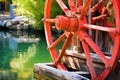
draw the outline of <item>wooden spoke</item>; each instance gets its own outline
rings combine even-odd
[[[77,1],[75,0],[68,0],[68,5],[69,3],[70,10],[75,11],[76,11],[77,7]]]
[[[69,34],[66,40],[63,45],[62,49],[58,58],[56,62],[56,64],[58,64],[65,53],[65,51],[68,46],[68,44],[69,44],[71,39],[73,35],[74,34],[70,33]]]
[[[84,15],[86,15],[87,11],[90,6],[92,2],[92,0],[85,0],[85,4],[83,6],[81,13],[82,17]]]
[[[59,5],[63,11],[67,16],[71,16],[73,14],[71,12],[68,8],[63,2],[62,0],[56,0]]]
[[[87,43],[83,40],[82,43],[84,51],[86,56],[87,62],[88,67],[92,77],[91,79],[93,80],[97,79],[97,76],[93,66],[92,63],[90,52],[89,52]]]
[[[48,49],[51,49],[56,47],[56,45],[58,45],[62,39],[63,40],[66,36],[66,33],[63,33],[60,37],[51,44]]]
[[[105,56],[103,53],[93,41],[91,38],[87,37],[85,37],[85,40],[88,44],[95,52],[97,55],[98,53],[98,55],[104,63],[106,67],[109,67],[110,65],[109,61]]]
[[[112,32],[112,33],[116,32],[116,29],[114,28],[106,27],[94,25],[88,24],[84,24],[84,27],[91,29],[93,29],[101,31]]]

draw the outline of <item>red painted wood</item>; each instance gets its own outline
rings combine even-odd
[[[62,51],[59,56],[55,48],[58,43],[66,36],[66,33],[74,34],[78,35],[83,47],[87,60],[87,65],[91,74],[92,80],[104,80],[109,74],[116,66],[117,62],[120,57],[120,35],[120,0],[112,0],[112,4],[111,9],[113,8],[114,14],[113,12],[114,19],[115,17],[115,22],[109,22],[109,17],[111,18],[111,16],[109,16],[108,9],[107,10],[105,3],[109,0],[101,0],[90,8],[90,10],[88,10],[92,3],[92,0],[85,0],[85,2],[83,3],[84,0],[67,0],[68,2],[68,6],[64,4],[65,3],[61,0],[56,0],[56,3],[58,3],[58,5],[62,10],[65,14],[66,15],[57,15],[55,19],[51,19],[50,16],[52,12],[51,11],[52,0],[46,0],[45,6],[44,19],[43,19],[45,31],[46,38],[50,53],[54,63],[55,63],[57,68],[64,70],[67,70],[60,60],[63,56],[65,52],[66,48],[67,48],[72,36],[70,35],[67,37],[65,42],[62,48],[61,47]],[[113,47],[110,53],[112,53],[110,59],[107,59],[103,52],[99,47],[95,41],[88,32],[89,32],[89,30],[105,32],[108,33],[108,37],[109,35],[113,43]],[[96,74],[94,69],[92,60],[90,56],[89,48],[90,47],[91,47],[94,52],[98,55],[105,65],[105,69],[103,70],[101,74]],[[65,32],[64,34],[60,36],[57,40],[53,42],[52,37],[51,31],[51,27],[50,23],[55,23],[56,28],[59,30],[64,30]],[[97,10],[99,13],[99,15],[94,16],[94,15]],[[100,20],[102,24],[98,25],[97,26],[97,22],[100,22]],[[87,15],[89,15],[88,14],[89,11],[91,13],[89,18]],[[90,22],[86,21],[88,20],[87,17],[92,21]],[[69,9],[68,7],[69,5]],[[114,28],[113,26],[114,24]],[[98,35],[97,37],[99,37]],[[97,38],[96,40],[98,40]],[[88,46],[89,44],[89,47]]]

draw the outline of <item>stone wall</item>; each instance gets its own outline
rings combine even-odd
[[[28,18],[22,16],[18,16],[18,17],[13,18],[15,19],[10,19],[4,20],[1,22],[1,26],[4,27],[5,27],[12,30],[29,30],[30,29],[29,20]]]

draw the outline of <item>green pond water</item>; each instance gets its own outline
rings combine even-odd
[[[52,61],[49,53],[47,49],[47,47],[44,32],[42,31],[38,32],[34,32],[16,31],[0,31],[0,80],[34,80],[34,76],[33,69],[35,63],[43,63],[50,62]]]

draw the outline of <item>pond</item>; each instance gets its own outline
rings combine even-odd
[[[46,41],[45,38],[44,31],[36,32],[14,31],[0,31],[0,80],[34,80],[34,76],[33,69],[35,63],[43,63],[50,62],[52,61],[49,53],[47,49]]]

